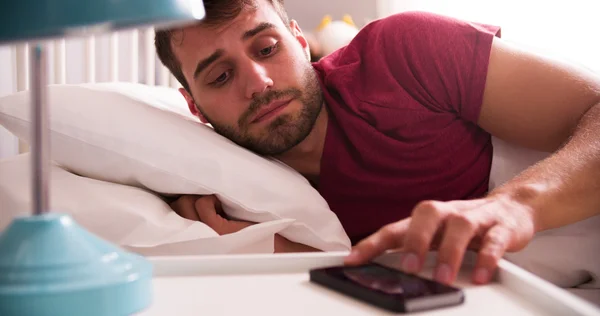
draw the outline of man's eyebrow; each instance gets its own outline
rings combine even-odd
[[[273,24],[268,22],[262,22],[257,26],[252,29],[245,32],[242,36],[241,40],[246,40],[252,37],[265,30],[270,29],[276,28],[277,27]]]
[[[221,49],[219,49],[208,57],[202,60],[198,63],[194,72],[194,76],[192,77],[196,80],[200,73],[206,69],[211,64],[224,55],[224,51]],[[252,29],[245,32],[242,36],[242,40],[246,40],[252,37],[265,30],[270,29],[277,28],[274,24],[267,22],[262,22],[257,26]]]
[[[223,56],[224,52],[222,49],[218,49],[212,54],[208,57],[202,60],[198,63],[194,72],[194,77],[193,75],[194,80],[196,80],[199,74],[204,70],[211,64],[221,57]]]

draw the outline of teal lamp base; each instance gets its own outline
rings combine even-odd
[[[17,218],[0,236],[0,316],[33,315],[39,316],[56,315],[116,316],[137,313],[150,305],[152,300],[152,265],[141,256],[126,252],[95,236],[76,224],[70,216],[56,213],[47,213],[37,216]]]

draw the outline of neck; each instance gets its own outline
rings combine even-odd
[[[277,158],[300,173],[314,184],[318,184],[321,160],[324,146],[326,133],[327,129],[328,115],[325,105],[323,105],[321,111],[316,120],[313,128],[308,136],[300,143],[288,151],[276,157]]]

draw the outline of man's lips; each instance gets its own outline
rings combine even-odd
[[[292,98],[284,100],[277,100],[270,103],[266,106],[261,109],[254,117],[251,121],[251,123],[258,123],[266,120],[270,118],[290,103],[294,99]]]

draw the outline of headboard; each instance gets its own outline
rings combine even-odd
[[[41,42],[46,47],[48,84],[69,84],[124,81],[177,88],[181,85],[160,62],[156,55],[154,45],[154,28],[144,28],[123,32],[116,32],[84,38],[62,39]],[[12,66],[10,78],[13,92],[28,90],[30,85],[29,52],[29,42],[12,46],[9,46]],[[3,136],[0,132],[0,142],[15,142],[16,138],[8,136]],[[18,152],[22,153],[28,150],[27,144],[19,141]]]

